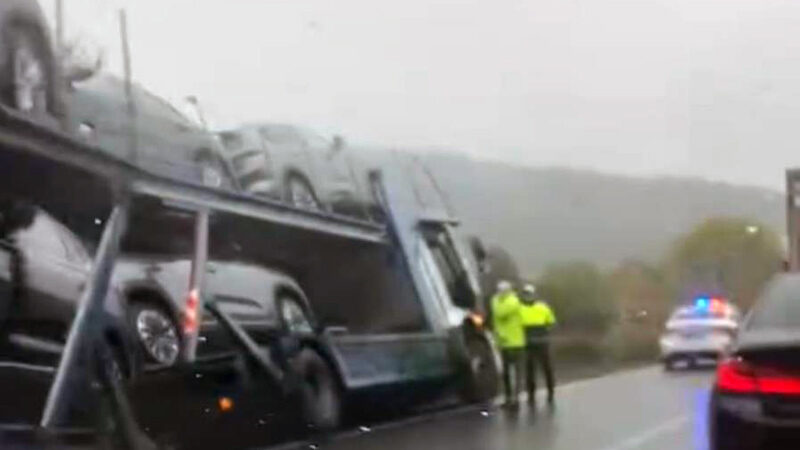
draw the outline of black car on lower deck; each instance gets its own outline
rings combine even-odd
[[[711,398],[710,417],[711,450],[744,449],[767,449],[800,448],[800,274],[781,274],[770,282],[740,329],[731,353],[719,363]]]
[[[92,261],[81,240],[61,223],[42,209],[27,202],[10,199],[0,199],[0,395],[5,400],[0,402],[0,423],[36,423],[40,418],[46,395],[62,353],[74,317],[91,273]],[[133,335],[128,331],[118,289],[112,285],[103,308],[103,315],[97,323],[113,348],[117,357],[117,363],[126,375],[131,376],[138,368]],[[90,401],[82,401],[90,410]]]

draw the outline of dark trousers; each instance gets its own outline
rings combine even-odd
[[[525,368],[527,387],[529,397],[529,401],[534,401],[534,397],[536,389],[536,366],[540,365],[544,373],[548,394],[548,399],[552,399],[554,392],[554,378],[550,355],[549,344],[546,342],[538,342],[534,343],[529,343],[526,348],[525,357]]]
[[[510,349],[506,348],[501,350],[501,354],[503,367],[503,378],[506,403],[516,403],[518,399],[520,387],[522,380],[522,368],[523,348],[517,348]]]

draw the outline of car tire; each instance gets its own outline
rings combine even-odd
[[[311,335],[314,331],[314,326],[307,309],[303,302],[291,295],[282,294],[277,297],[275,304],[281,331],[286,335],[300,336],[305,335]]]
[[[323,211],[324,209],[313,188],[305,179],[300,176],[292,174],[286,178],[284,189],[284,200],[288,203],[299,208],[315,211]]]
[[[312,428],[322,431],[333,430],[341,424],[343,399],[338,380],[333,370],[326,360],[321,357],[318,353],[310,348],[304,347],[290,362],[292,369],[299,379],[299,383],[297,392],[300,407],[301,419],[303,423]]]
[[[178,326],[170,313],[163,307],[153,302],[138,302],[130,304],[128,312],[128,323],[136,338],[137,343],[147,362],[154,363],[168,368],[176,364],[183,350],[181,336]]]
[[[462,389],[461,396],[464,401],[468,403],[476,403],[487,402],[491,400],[497,395],[500,378],[500,373],[490,344],[486,339],[479,337],[468,337],[465,343],[468,357],[465,377]]]
[[[10,24],[3,30],[2,38],[6,46],[0,62],[0,95],[3,103],[23,113],[39,118],[55,115],[56,99],[56,78],[54,74],[54,62],[48,49],[48,44],[40,34],[33,27],[15,24]]]

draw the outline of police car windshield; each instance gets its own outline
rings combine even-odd
[[[710,315],[705,311],[701,311],[695,308],[687,308],[676,312],[672,315],[671,320],[695,319],[702,318],[706,318]]]

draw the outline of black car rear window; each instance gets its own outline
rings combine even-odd
[[[753,310],[752,316],[747,328],[800,328],[800,283],[796,280],[779,280],[768,287]]]

